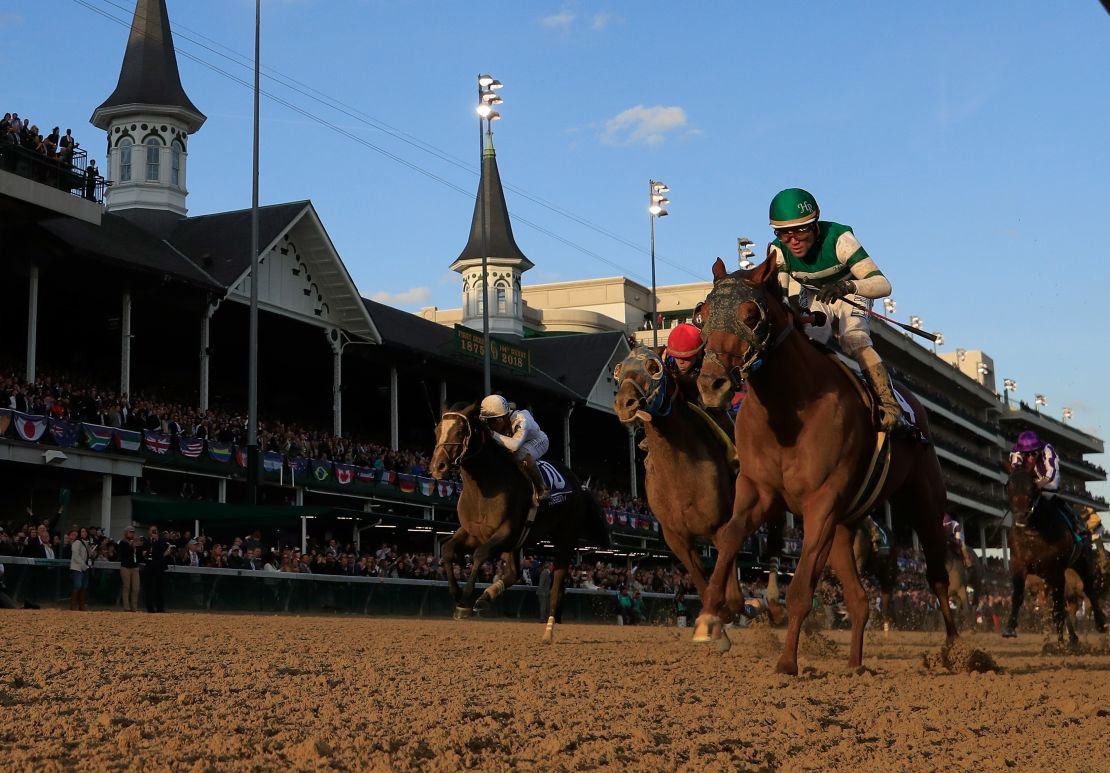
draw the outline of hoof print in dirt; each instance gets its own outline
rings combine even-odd
[[[839,648],[836,642],[822,632],[807,633],[802,637],[799,648],[802,654],[816,658],[833,658],[838,656]]]

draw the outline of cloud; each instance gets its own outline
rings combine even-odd
[[[601,31],[611,24],[623,21],[623,18],[612,12],[605,11],[594,14],[590,28],[596,31]]]
[[[622,144],[626,145],[640,143],[654,146],[663,143],[666,134],[687,126],[687,116],[683,108],[675,106],[661,106],[648,107],[638,105],[622,112],[607,121],[601,136],[602,143],[611,144]]]
[[[15,26],[21,24],[24,18],[18,13],[10,11],[0,11],[0,28]]]
[[[427,287],[414,287],[394,294],[386,291],[380,291],[374,294],[371,299],[380,303],[393,306],[412,306],[425,303],[431,298],[431,290]]]
[[[540,24],[544,27],[550,29],[557,29],[564,30],[569,29],[576,17],[576,14],[568,9],[564,8],[559,13],[540,18]]]

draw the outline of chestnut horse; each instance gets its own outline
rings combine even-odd
[[[666,543],[687,569],[700,597],[705,598],[707,584],[695,538],[712,538],[732,514],[736,467],[732,454],[731,425],[728,433],[706,413],[693,406],[684,391],[684,380],[665,366],[659,355],[648,347],[638,346],[613,370],[618,389],[614,399],[614,410],[619,420],[626,425],[641,423],[647,438],[648,453],[645,463],[645,492],[650,508],[660,525]],[[735,557],[729,566],[726,587],[726,603],[731,616],[743,612],[743,595],[739,584]],[[712,633],[720,649],[727,650],[730,641],[721,627]],[[699,641],[710,641],[706,635]]]
[[[1070,567],[1079,576],[1090,600],[1097,630],[1104,633],[1108,630],[1107,621],[1099,603],[1107,584],[1097,573],[1090,545],[1078,546],[1062,518],[1050,507],[1037,507],[1041,502],[1033,471],[1034,460],[1030,459],[1026,464],[1014,464],[1007,482],[1006,491],[1013,522],[1008,538],[1011,555],[1012,598],[1011,615],[1002,636],[1016,637],[1017,619],[1023,602],[1027,574],[1034,574],[1043,579],[1051,598],[1053,617],[1059,641],[1063,642],[1067,618],[1065,598],[1065,570]],[[1068,638],[1073,642],[1079,640],[1072,628]]]
[[[554,566],[550,598],[550,614],[542,641],[552,642],[563,594],[564,580],[580,536],[592,539],[597,547],[609,547],[609,536],[602,509],[593,494],[584,488],[570,471],[555,465],[567,484],[565,492],[553,492],[552,499],[540,507],[529,524],[533,492],[531,482],[524,477],[510,453],[491,438],[491,430],[481,421],[477,404],[460,403],[443,412],[436,430],[436,444],[429,468],[434,478],[443,479],[454,466],[462,469],[463,489],[456,507],[461,527],[443,544],[442,553],[450,593],[456,604],[455,619],[469,617],[473,611],[492,602],[518,579],[523,545],[545,539],[553,544]],[[502,574],[474,601],[475,584],[482,563],[500,555],[506,563]],[[473,551],[471,571],[461,591],[452,570],[458,549]]]
[[[880,455],[875,421],[852,374],[807,339],[781,294],[775,262],[768,260],[751,271],[728,274],[720,258],[713,266],[714,286],[700,310],[706,353],[698,384],[705,405],[722,405],[744,379],[749,391],[736,420],[735,441],[741,467],[736,486],[733,517],[718,533],[719,559],[709,583],[698,627],[711,627],[719,622],[728,566],[750,532],[787,509],[803,518],[803,547],[787,597],[789,624],[777,672],[798,673],[797,650],[802,623],[810,612],[817,583],[827,562],[841,581],[852,624],[849,666],[861,666],[868,602],[858,575],[852,548],[857,510],[889,500],[900,516],[906,516],[919,537],[925,553],[928,579],[941,604],[949,644],[958,637],[948,603],[948,577],[945,568],[945,536],[942,524],[946,494],[933,445],[912,439],[890,438],[890,462],[880,487],[860,501],[868,471]],[[911,395],[903,395],[917,418],[918,428],[928,437],[926,412]]]

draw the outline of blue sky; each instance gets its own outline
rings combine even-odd
[[[503,181],[620,237],[617,241],[509,191],[510,211],[564,238],[569,244],[517,222],[517,241],[537,266],[525,278],[534,282],[623,274],[648,278],[646,183],[653,176],[672,186],[670,216],[658,224],[659,283],[702,279],[717,254],[732,259],[739,234],[765,244],[767,201],[781,187],[800,185],[816,193],[825,217],[850,224],[892,281],[900,319],[918,314],[930,330],[944,331],[947,348],[983,349],[995,359],[998,375],[1017,379],[1021,398],[1044,392],[1053,416],[1070,405],[1076,425],[1104,436],[1110,425],[1104,385],[1110,380],[1102,307],[1110,279],[1103,229],[1109,174],[1110,18],[1096,0],[903,3],[377,2],[370,0],[263,0],[263,64],[349,106],[345,114],[265,79],[262,88],[465,191],[465,195],[278,103],[263,101],[262,202],[312,199],[361,290],[410,308],[459,305],[459,281],[446,270],[467,240],[478,155],[474,94],[476,73],[489,70],[506,85],[495,139]],[[104,147],[87,117],[114,88],[128,31],[87,6],[130,20],[132,0],[62,0],[0,11],[0,65],[6,73],[3,110],[17,109],[41,124],[69,126],[88,149]],[[209,120],[189,147],[190,212],[197,214],[250,205],[250,91],[180,54],[184,87]],[[254,3],[248,0],[168,0],[178,48],[248,81],[251,72],[185,38],[225,52],[251,52]],[[382,121],[436,156],[370,126]]]

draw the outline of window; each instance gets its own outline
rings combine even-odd
[[[152,137],[146,141],[146,180],[151,181],[158,181],[160,177],[160,153],[161,143],[155,138]]]
[[[507,314],[507,297],[506,288],[503,284],[496,286],[496,304],[497,314],[502,315]]]
[[[476,314],[480,315],[484,313],[484,294],[482,282],[477,282],[474,290],[476,297]]]
[[[181,155],[180,150],[176,144],[171,147],[171,184],[180,187],[180,159]]]
[[[131,154],[133,141],[128,138],[124,138],[119,142],[120,154],[120,182],[130,181],[132,177]]]

